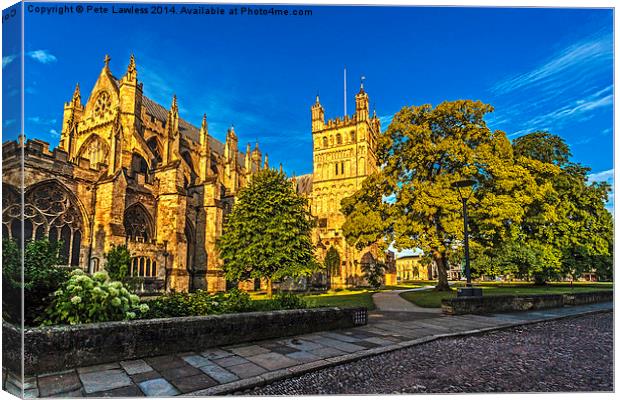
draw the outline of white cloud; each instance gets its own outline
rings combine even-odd
[[[577,71],[593,67],[593,64],[597,64],[601,62],[605,63],[613,60],[613,39],[611,33],[603,33],[590,38],[584,41],[574,44],[555,54],[550,60],[528,72],[504,80],[495,85],[491,90],[497,94],[504,94],[527,86],[542,85],[557,85],[557,79]]]
[[[593,111],[597,109],[613,106],[613,84],[602,89],[596,88],[591,88],[591,94],[581,98],[570,100],[560,107],[551,111],[547,111],[534,117],[521,122],[516,128],[522,128],[507,135],[510,139],[530,132],[539,131],[550,131],[564,126],[573,120],[584,121],[594,117]],[[603,135],[610,132],[606,130],[607,132],[603,131]]]
[[[45,50],[35,50],[27,53],[28,56],[37,61],[44,64],[48,64],[57,61],[57,57]]]
[[[43,125],[51,125],[56,124],[57,120],[58,119],[52,118],[43,118],[39,116],[32,116],[34,117],[29,117],[28,116],[27,121],[31,123]]]
[[[61,136],[60,135],[55,129],[51,129],[49,132],[52,136],[57,138]]]
[[[614,174],[614,169],[610,169],[608,170],[590,174],[588,176],[589,181],[592,182],[600,182],[602,181],[611,183],[612,180],[613,182]]]
[[[613,105],[613,86],[609,86],[606,88],[598,91],[590,95],[583,99],[578,99],[567,105],[548,113],[539,116],[530,120],[528,124],[532,126],[536,126],[541,123],[549,123],[558,120],[566,122],[567,118],[581,116],[586,113],[595,109]]]
[[[8,55],[10,56],[6,56],[2,57],[2,67],[3,69],[14,60],[17,56],[18,55]]]
[[[601,172],[593,173],[588,175],[588,182],[606,182],[611,185],[611,189],[608,195],[608,199],[606,207],[613,215],[614,213],[614,200],[615,196],[614,173],[614,169],[609,169]]]

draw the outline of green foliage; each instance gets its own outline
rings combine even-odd
[[[62,262],[60,258],[60,251],[63,242],[51,242],[47,239],[26,242],[24,254],[23,298],[25,299],[24,312],[24,323],[28,326],[34,324],[36,317],[40,315],[49,303],[49,296],[68,280],[69,270],[64,267],[58,267]],[[3,317],[8,321],[16,323],[21,320],[22,279],[21,274],[21,256],[19,248],[15,241],[8,239],[3,239],[3,246],[3,304]]]
[[[242,189],[224,228],[224,232],[217,243],[221,257],[224,261],[224,268],[227,280],[240,281],[258,278],[266,278],[271,281],[287,277],[293,277],[311,274],[318,266],[314,259],[314,248],[310,237],[313,221],[306,198],[297,194],[293,187],[284,174],[268,168],[254,175],[249,185]]]
[[[537,132],[517,138],[512,145],[502,132],[489,130],[484,120],[484,115],[492,111],[492,107],[479,102],[462,100],[440,104],[434,108],[429,105],[404,108],[396,114],[388,129],[379,137],[378,162],[384,168],[365,180],[361,189],[352,196],[342,201],[342,210],[346,217],[343,229],[348,242],[360,249],[379,240],[385,246],[393,242],[397,249],[420,248],[438,266],[438,289],[448,289],[446,270],[449,264],[461,263],[463,242],[462,209],[457,192],[450,184],[463,179],[473,179],[476,183],[474,190],[464,193],[468,198],[470,241],[475,273],[490,275],[514,275],[540,283],[562,276],[578,277],[585,271],[599,271],[602,277],[610,276],[613,244],[613,220],[605,205],[610,188],[605,183],[589,183],[587,178],[588,168],[570,162],[570,149],[561,138],[546,132]]]
[[[386,267],[385,264],[378,261],[374,261],[369,263],[361,263],[361,269],[364,277],[373,289],[379,289],[382,285]]]
[[[244,312],[252,310],[252,301],[247,293],[237,289],[233,289],[225,293],[211,294],[205,291],[199,290],[193,293],[182,293],[174,292],[166,294],[148,302],[149,308],[149,312],[143,317],[148,318],[156,318],[175,317],[208,315],[225,313]]]
[[[552,248],[561,253],[562,275],[577,278],[584,272],[601,270],[601,276],[607,276],[607,271],[612,270],[613,238],[613,220],[611,214],[605,207],[610,188],[607,183],[588,183],[589,168],[570,162],[570,153],[566,144],[560,137],[544,132],[536,132],[522,137],[514,142],[515,153],[520,155],[516,162],[526,167],[535,178],[539,186],[547,188],[545,196],[534,201],[528,205],[525,217],[520,228],[524,240]]]
[[[468,100],[439,103],[434,109],[429,105],[405,107],[396,114],[387,130],[379,137],[377,153],[382,170],[366,179],[358,192],[342,202],[342,210],[346,217],[343,230],[348,242],[360,249],[379,240],[385,248],[392,242],[397,249],[419,248],[432,257],[437,266],[439,280],[437,287],[442,290],[448,290],[447,271],[449,255],[463,239],[462,204],[452,183],[465,179],[475,179],[477,186],[469,201],[470,219],[476,221],[476,229],[472,231],[472,237],[486,243],[493,243],[514,235],[511,224],[520,222],[524,214],[523,204],[538,194],[538,189],[525,168],[515,165],[511,145],[502,131],[491,132],[484,120],[485,115],[493,110],[490,105]]]
[[[111,247],[109,252],[105,254],[106,260],[105,269],[112,280],[123,282],[127,279],[131,262],[131,255],[125,244]]]
[[[308,306],[304,298],[300,295],[290,292],[277,292],[272,301],[272,309],[300,309],[308,307]]]
[[[475,258],[472,262],[472,268],[477,275],[498,276],[502,275],[514,278],[532,281],[538,284],[542,284],[548,280],[559,277],[561,270],[561,255],[559,251],[551,246],[543,245],[534,241],[513,241],[505,243],[501,246],[487,253]]]
[[[39,318],[44,325],[63,324],[73,325],[77,324],[135,319],[149,311],[147,304],[141,304],[138,296],[130,293],[119,281],[110,281],[108,275],[103,271],[95,273],[92,277],[86,275],[80,270],[75,270],[71,272],[70,278],[62,288],[54,292],[52,301],[45,311],[45,317]]]
[[[292,293],[277,293],[273,299],[255,301],[251,300],[248,293],[235,289],[224,293],[210,294],[205,291],[199,290],[193,293],[170,293],[148,302],[149,311],[143,318],[156,318],[212,315],[216,314],[274,310],[303,308],[307,306],[303,298]]]
[[[553,135],[547,132],[538,131],[516,138],[513,142],[514,153],[517,158],[522,156],[548,164],[554,164],[558,166],[562,166],[568,163],[571,154],[568,146],[563,139],[556,135]]]

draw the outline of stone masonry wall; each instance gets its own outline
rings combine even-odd
[[[206,316],[111,322],[105,323],[33,328],[25,330],[25,371],[26,375],[129,359],[176,353],[213,347],[295,335],[323,330],[346,328],[367,324],[367,312],[365,308],[322,308],[318,309],[287,310],[268,312],[259,312]],[[16,327],[5,323],[3,327],[4,340],[19,340],[19,332]],[[5,366],[19,365],[18,352],[6,354]]]

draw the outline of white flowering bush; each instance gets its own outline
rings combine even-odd
[[[71,272],[69,280],[59,289],[53,293],[52,301],[45,311],[45,315],[40,319],[43,325],[64,324],[76,325],[86,323],[136,319],[147,313],[149,309],[148,305],[141,304],[138,296],[129,292],[121,282],[110,280],[106,272],[98,272],[89,277],[82,271],[77,269]]]

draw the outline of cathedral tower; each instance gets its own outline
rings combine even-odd
[[[314,239],[319,249],[324,252],[333,246],[339,253],[341,260],[340,273],[332,279],[332,286],[337,287],[353,286],[362,283],[361,263],[368,262],[369,257],[376,258],[378,253],[375,247],[359,251],[347,244],[342,233],[342,228],[345,218],[340,209],[340,202],[346,197],[350,196],[360,188],[364,179],[377,170],[376,145],[381,126],[376,115],[369,117],[369,98],[362,85],[355,98],[356,108],[355,115],[332,119],[325,122],[324,111],[318,96],[311,108],[313,144],[313,170],[311,200],[312,212],[318,219],[318,226],[315,230]],[[322,259],[325,254],[318,254],[318,258]]]

